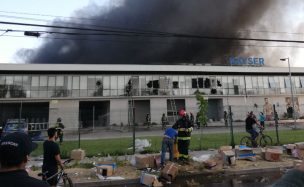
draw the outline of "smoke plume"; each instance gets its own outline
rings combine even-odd
[[[253,1],[239,0],[230,1],[224,0],[145,0],[121,0],[114,4],[109,8],[105,8],[96,4],[92,4],[76,12],[74,16],[88,19],[77,19],[63,20],[57,19],[53,21],[53,25],[61,25],[73,27],[82,27],[100,29],[104,29],[99,26],[106,26],[110,29],[117,28],[123,28],[132,31],[136,30],[166,32],[193,35],[197,35],[223,37],[245,37],[249,35],[239,32],[257,23],[271,5],[273,1],[258,0]],[[52,34],[48,37],[58,38],[62,39],[45,39],[44,44],[37,49],[30,51],[24,49],[19,51],[18,55],[22,57],[27,63],[37,63],[90,64],[168,64],[195,63],[223,64],[227,63],[226,58],[230,55],[240,54],[244,52],[244,47],[240,47],[241,43],[239,41],[206,39],[183,37],[179,37],[131,36],[127,37],[119,36],[96,36],[88,35],[76,36]],[[76,30],[58,29],[52,28],[48,31],[88,33],[93,32]]]

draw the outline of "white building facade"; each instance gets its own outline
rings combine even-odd
[[[293,90],[295,110],[298,118],[303,116],[304,110],[302,103],[304,98],[304,68],[291,68],[292,85],[290,81],[288,68],[278,67],[226,66],[178,65],[112,65],[102,64],[98,65],[70,64],[0,64],[0,119],[2,123],[11,118],[24,118],[30,122],[45,122],[54,123],[60,116],[67,128],[77,128],[80,124],[83,128],[115,125],[128,126],[129,99],[134,101],[135,124],[144,125],[146,114],[150,114],[152,123],[160,124],[162,114],[166,114],[170,119],[176,110],[183,108],[196,115],[198,108],[195,94],[199,92],[208,100],[208,118],[217,121],[222,120],[224,111],[231,105],[234,120],[244,120],[247,111],[253,111],[257,114],[264,111],[265,102],[275,106],[281,118],[285,116],[291,101],[291,88]],[[132,97],[128,96],[128,87],[131,83],[132,87],[131,92]]]

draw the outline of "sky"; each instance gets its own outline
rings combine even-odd
[[[0,21],[21,22],[29,22],[39,24],[45,24],[49,22],[45,21],[37,21],[18,19],[14,19],[14,17],[22,17],[39,19],[52,21],[55,17],[51,16],[28,15],[22,14],[25,13],[35,14],[50,15],[68,17],[73,16],[74,11],[84,8],[90,4],[94,4],[104,6],[110,6],[112,0],[50,0],[52,1],[46,0],[2,0],[0,8]],[[19,49],[24,48],[32,48],[34,49],[39,47],[43,41],[43,39],[30,37],[16,37],[6,36],[4,35],[22,36],[22,34],[15,34],[7,33],[0,37],[0,63],[16,63],[15,54]],[[4,30],[13,28],[16,29],[21,27],[12,26],[8,25],[0,25],[0,29],[4,29]],[[1,30],[0,35],[4,32]]]
[[[98,14],[102,14],[106,15],[114,9],[123,6],[125,0],[54,0],[50,1],[44,0],[2,0],[0,10],[0,21],[33,23],[38,24],[50,24],[57,16],[64,20],[73,17],[87,17],[94,16],[95,12],[94,8],[99,9]],[[301,0],[269,0],[270,4],[264,6],[267,7],[261,12],[253,6],[252,10],[248,9],[252,14],[257,13],[258,21],[246,25],[243,30],[250,30],[250,34],[246,34],[244,31],[238,36],[245,36],[253,38],[281,39],[284,40],[299,40],[304,41],[304,2]],[[248,42],[243,48],[240,53],[234,52],[235,56],[251,57],[252,56],[265,58],[265,62],[281,66],[287,66],[287,62],[281,62],[279,58],[289,58],[291,67],[304,67],[304,44],[298,43]],[[32,51],[40,49],[44,46],[50,46],[45,44],[45,39],[26,36],[23,36],[23,33],[8,32],[0,31],[0,63],[24,63],[24,59],[22,59],[16,54],[22,49],[31,49]],[[0,24],[0,29],[4,30],[8,29],[21,30],[37,30],[37,28]],[[237,20],[246,19],[246,11],[238,16]],[[70,50],[70,46],[66,48],[63,46],[60,52],[64,53]],[[182,20],[175,20],[178,27],[183,27]],[[83,15],[81,10],[89,10],[93,10],[84,12],[88,15]],[[221,9],[215,14],[221,15]],[[38,29],[43,31],[43,28]],[[144,20],[148,22],[151,20]]]

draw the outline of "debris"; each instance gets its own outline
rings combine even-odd
[[[209,159],[209,160],[202,162],[204,163],[204,167],[208,169],[210,169],[216,166],[217,164],[217,162],[213,159]]]
[[[136,152],[140,152],[144,150],[144,148],[149,147],[151,147],[151,143],[146,139],[135,139],[135,148]],[[131,147],[127,149],[131,149],[134,147]]]
[[[113,174],[113,167],[111,166],[105,165],[101,165],[103,166],[98,166],[96,167],[97,171],[97,174],[100,174],[105,177],[106,175],[106,177],[114,175]]]
[[[223,164],[226,165],[230,165],[228,166],[232,165],[236,165],[236,161],[235,154],[232,150],[225,150],[227,151],[222,151]]]
[[[178,173],[178,165],[172,162],[168,162],[170,163],[167,163],[161,172],[161,176],[167,180],[170,181],[176,180],[175,179]]]
[[[299,143],[295,143],[297,149],[304,149],[304,142],[297,142]]]
[[[141,175],[140,179],[140,183],[148,186],[152,186],[155,180],[157,180],[157,176],[155,175],[150,174],[146,173],[143,172]]]
[[[296,148],[296,144],[288,144],[284,146],[286,148],[286,152],[288,155],[292,155],[292,151]]]
[[[270,161],[276,162],[281,160],[281,157],[283,153],[283,151],[279,149],[273,149],[267,148],[265,152],[265,160]]]
[[[71,151],[71,159],[73,159],[79,161],[84,159],[85,157],[85,151],[81,149],[75,149]]]
[[[206,161],[211,158],[212,155],[210,154],[204,154],[198,157],[194,157],[192,158],[193,160],[201,163],[205,161]]]
[[[240,146],[235,146],[235,152],[237,159],[244,159],[254,161],[257,159],[253,158],[256,154],[253,153],[253,149],[249,147],[242,145],[238,145]]]
[[[99,174],[97,174],[97,177],[101,180],[124,180],[125,178],[118,176],[105,177]]]
[[[97,167],[102,166],[111,166],[113,171],[114,172],[115,172],[117,168],[117,164],[115,162],[109,161],[100,161],[93,164]]]
[[[221,146],[218,150],[218,152],[221,156],[224,150],[225,151],[232,150],[232,146]]]
[[[135,155],[135,165],[138,169],[149,168],[156,168],[160,167],[161,155],[159,154],[153,154],[151,155]]]

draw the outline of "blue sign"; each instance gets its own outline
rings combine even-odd
[[[229,59],[230,65],[243,65],[258,66],[262,66],[266,65],[263,63],[265,62],[264,58],[254,57],[230,57]]]

